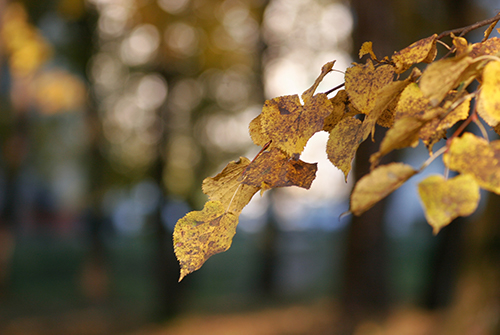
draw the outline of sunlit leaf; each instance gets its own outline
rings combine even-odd
[[[500,194],[500,140],[489,142],[484,139],[476,136],[471,133],[467,132],[458,138],[454,138],[451,142],[448,152],[444,154],[443,161],[447,167],[463,174],[471,174],[482,188]]]
[[[178,221],[175,227],[173,236],[174,252],[180,264],[180,281],[188,274],[199,269],[212,255],[225,251],[231,246],[232,239],[236,231],[236,227],[238,223],[238,216],[230,212],[227,212],[225,206],[219,201],[209,201],[205,205],[202,211],[192,211]]]
[[[449,91],[457,87],[463,78],[462,77],[467,68],[473,61],[472,57],[465,56],[459,57],[443,59],[436,61],[429,65],[423,73],[420,82],[420,88],[424,96],[431,102],[432,106],[436,106],[445,98]]]
[[[203,182],[202,188],[203,192],[209,196],[210,200],[218,200],[224,205],[226,210],[235,214],[239,214],[244,207],[246,206],[253,196],[259,189],[259,187],[241,184],[241,180],[243,179],[243,173],[250,163],[248,159],[241,156],[239,161],[231,162],[218,174],[216,176],[206,178]]]
[[[398,188],[411,177],[418,172],[410,166],[402,163],[390,163],[390,164],[377,167],[367,175],[363,176],[356,184],[351,195],[350,210],[354,215],[360,215]]]
[[[482,86],[478,101],[477,110],[479,114],[490,126],[494,127],[500,123],[500,61],[492,61],[487,64],[484,69],[482,79]]]
[[[323,129],[324,123],[324,119],[331,113],[332,105],[330,101],[325,94],[320,93],[315,95],[302,105],[297,95],[277,97],[271,100],[267,100],[264,105],[260,120],[261,128],[263,134],[272,141],[271,146],[280,148],[289,155],[300,154],[303,150],[309,138],[317,132]]]
[[[433,228],[434,234],[437,234],[443,227],[447,225],[454,219],[460,216],[467,216],[473,213],[477,208],[480,198],[479,185],[471,175],[463,174],[447,180],[441,175],[433,175],[428,177],[419,183],[418,189],[427,221]]]
[[[394,63],[396,68],[396,73],[401,73],[407,70],[414,64],[422,62],[429,63],[433,61],[437,54],[436,43],[437,33],[427,38],[422,39],[399,51],[394,54],[391,59]]]

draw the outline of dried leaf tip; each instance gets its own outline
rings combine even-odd
[[[180,276],[178,280],[178,282],[181,282],[184,277],[188,274],[190,273],[187,270],[183,269],[181,269],[180,272]]]

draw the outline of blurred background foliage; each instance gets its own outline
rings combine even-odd
[[[499,232],[495,211],[498,198],[484,196],[484,214],[457,221],[434,238],[416,199],[413,181],[361,219],[338,219],[348,208],[347,200],[352,182],[344,183],[342,174],[325,160],[326,132],[312,137],[302,157],[307,162],[319,162],[319,172],[311,190],[285,189],[256,197],[243,212],[232,249],[211,259],[204,267],[178,284],[178,266],[170,243],[174,223],[190,209],[199,209],[205,200],[200,187],[202,180],[241,155],[252,158],[258,151],[249,138],[247,124],[258,114],[265,99],[288,94],[299,94],[311,85],[324,63],[336,59],[335,68],[341,71],[348,67],[362,42],[370,39],[378,56],[387,55],[435,32],[463,26],[496,14],[495,1],[407,0],[401,1],[337,0],[0,0],[0,334],[11,334],[421,334],[497,334],[500,314],[498,258]],[[317,91],[326,91],[343,82],[343,75],[333,72],[323,82]],[[398,158],[418,165],[425,155],[425,147],[416,154],[401,154]],[[371,148],[357,158],[356,171],[360,176]],[[443,172],[437,163],[434,172]]]

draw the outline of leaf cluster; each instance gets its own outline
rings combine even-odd
[[[346,180],[351,168],[353,159],[361,143],[374,135],[377,125],[388,128],[377,152],[370,157],[372,171],[360,179],[353,188],[350,200],[350,212],[359,216],[424,169],[441,154],[446,168],[458,172],[454,178],[447,178],[448,173],[430,176],[419,183],[418,190],[425,215],[435,234],[455,218],[472,214],[478,206],[481,188],[500,194],[500,141],[489,142],[481,119],[500,134],[500,38],[488,37],[500,16],[471,26],[422,39],[380,61],[373,52],[371,42],[364,42],[359,53],[360,59],[367,55],[365,62],[352,64],[346,71],[344,89],[338,90],[333,98],[327,96],[336,90],[314,94],[320,82],[333,69],[334,61],[325,64],[314,84],[301,95],[282,96],[266,101],[260,114],[250,124],[249,129],[252,141],[263,149],[252,161],[242,156],[239,161],[229,163],[217,176],[204,179],[202,191],[210,197],[203,210],[191,212],[177,222],[174,233],[175,252],[181,267],[181,278],[200,268],[210,256],[228,249],[234,236],[239,214],[255,193],[278,187],[296,186],[308,189],[315,178],[316,165],[301,161],[300,156],[308,140],[318,131],[329,132],[326,150],[330,162],[344,173]],[[430,157],[417,169],[403,163],[380,164],[382,158],[393,150],[417,146],[421,140],[427,147]],[[490,24],[481,42],[470,44],[462,35],[467,31]],[[470,122],[475,122],[483,133],[483,138],[463,131]],[[442,148],[433,153],[433,145],[446,138],[448,130],[461,122]],[[436,60],[438,43],[450,50],[444,57]],[[450,35],[452,44],[448,46],[440,39]],[[423,72],[414,65],[428,63]],[[476,89],[471,89],[472,82],[477,82]]]

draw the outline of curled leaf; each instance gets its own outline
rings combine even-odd
[[[411,177],[418,172],[410,166],[402,163],[391,163],[387,165],[380,166],[361,178],[356,184],[351,195],[350,210],[354,215],[360,215],[398,188]]]
[[[475,180],[471,175],[466,174],[464,175],[459,175],[451,179],[446,180],[440,175],[433,175],[428,177],[419,183],[418,190],[424,210],[427,221],[433,228],[433,233],[436,234],[445,226],[449,224],[452,220],[460,216],[467,216],[472,214],[477,208],[480,198],[479,186]]]
[[[436,43],[437,33],[431,36],[420,40],[414,43],[398,52],[394,53],[391,59],[394,64],[396,69],[396,73],[400,73],[404,72],[408,69],[414,64],[422,62],[429,63],[433,61],[436,56],[437,52]]]
[[[238,221],[238,216],[232,213],[226,211],[225,206],[219,201],[209,201],[205,205],[202,211],[192,211],[178,221],[175,227],[173,235],[174,251],[177,258],[180,264],[180,281],[188,274],[197,270],[213,255],[227,250],[231,245]]]

